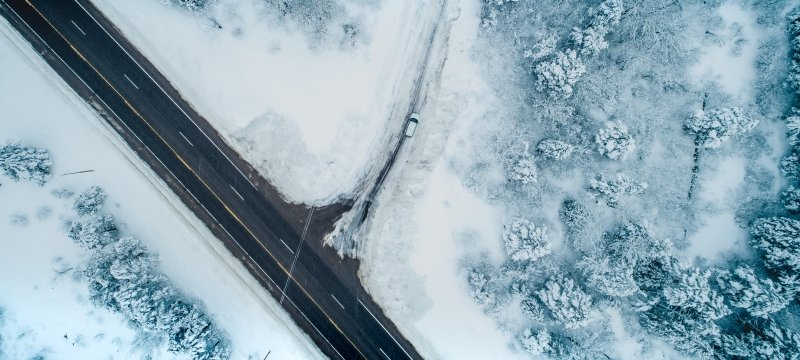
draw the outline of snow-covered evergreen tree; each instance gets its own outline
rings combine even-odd
[[[598,146],[598,150],[600,154],[605,156],[612,160],[622,160],[635,149],[635,141],[632,136],[628,133],[628,129],[626,125],[619,120],[614,122],[608,122],[605,127],[600,129],[595,137],[595,141]]]
[[[555,160],[563,160],[568,158],[572,153],[574,149],[574,146],[562,141],[551,139],[545,139],[540,142],[537,146],[537,151],[543,156]]]
[[[580,266],[587,274],[587,284],[592,288],[605,295],[616,297],[626,297],[634,294],[638,292],[639,288],[634,278],[634,265],[623,259],[613,259],[608,256],[589,257],[587,256],[581,261]]]
[[[551,244],[547,238],[546,233],[546,227],[542,226],[537,226],[525,219],[515,219],[509,224],[504,226],[503,237],[506,251],[512,260],[517,261],[534,261],[550,253],[551,251]]]
[[[709,319],[698,316],[694,313],[668,307],[659,304],[651,309],[640,314],[640,323],[644,329],[671,344],[679,351],[690,354],[699,359],[713,359],[721,341],[721,331],[717,324]]]
[[[84,215],[93,214],[99,211],[102,207],[107,197],[106,192],[98,186],[92,186],[80,194],[78,196],[74,202],[73,206],[78,215]]]
[[[545,329],[535,330],[529,329],[525,329],[519,339],[521,347],[529,353],[535,355],[545,354],[552,351],[550,333]]]
[[[618,24],[623,12],[622,0],[607,0],[602,2],[586,28],[573,28],[570,37],[573,43],[579,50],[582,55],[593,55],[609,46],[605,39],[612,27]]]
[[[589,188],[592,192],[592,196],[599,202],[603,202],[608,206],[613,208],[619,205],[619,202],[623,196],[630,196],[639,195],[647,189],[648,184],[643,182],[636,182],[623,173],[617,173],[615,179],[606,179],[602,174],[598,174],[595,178],[589,181]]]
[[[557,52],[552,60],[539,63],[535,66],[534,71],[536,78],[538,90],[546,93],[552,97],[557,98],[566,99],[571,97],[573,93],[573,87],[585,72],[586,67],[578,56],[576,51],[570,49]]]
[[[703,270],[696,268],[688,268],[676,274],[675,282],[664,288],[663,293],[664,298],[667,304],[673,307],[687,309],[692,309],[698,312],[702,317],[714,320],[719,319],[730,314],[731,310],[724,304],[724,298],[711,288],[709,281],[711,273],[709,270]]]
[[[527,296],[521,301],[520,306],[522,313],[529,319],[536,322],[542,323],[545,319],[545,315],[543,310],[540,304],[538,299],[532,295]]]
[[[529,184],[537,182],[538,178],[538,170],[533,156],[528,153],[527,148],[524,153],[510,160],[507,166],[507,175],[509,180],[519,182],[523,184]]]
[[[782,199],[784,207],[786,210],[792,213],[800,213],[800,189],[793,186],[789,186],[786,191],[782,192]]]
[[[800,109],[796,108],[792,108],[790,115],[786,117],[787,135],[787,140],[791,146],[797,146],[800,142]]]
[[[800,156],[794,152],[781,159],[779,165],[779,169],[782,175],[786,178],[796,180],[800,179]]]
[[[115,218],[111,215],[106,214],[102,215],[96,214],[91,214],[83,218],[79,221],[71,221],[67,223],[67,229],[68,237],[85,248],[90,249],[99,248],[119,239],[119,230],[117,226]]]
[[[52,171],[52,163],[49,152],[44,149],[34,147],[24,146],[18,143],[13,143],[0,147],[0,169],[3,173],[14,181],[25,180],[31,181],[39,185],[43,185],[50,179]]]
[[[488,264],[479,264],[478,265],[471,267],[467,275],[467,282],[473,299],[477,304],[488,307],[495,305],[497,299],[491,276],[492,276],[492,270]]]
[[[696,135],[696,140],[698,145],[706,148],[718,148],[727,140],[731,137],[749,132],[758,125],[758,120],[745,115],[743,109],[737,107],[716,109],[709,111],[705,111],[699,110],[685,121],[684,128],[690,133]]]
[[[800,274],[800,221],[794,219],[783,217],[759,218],[753,222],[750,229],[753,236],[751,242],[754,247],[762,251],[766,267],[778,272],[781,275],[795,275]]]
[[[800,359],[800,335],[789,329],[781,326],[771,320],[767,320],[762,322],[754,322],[742,327],[745,333],[738,335],[723,335],[721,350],[733,358],[742,359],[767,360],[795,360]]]
[[[732,272],[724,271],[718,277],[718,283],[723,292],[732,306],[744,309],[753,316],[765,317],[772,313],[779,311],[786,307],[792,299],[792,296],[778,284],[769,279],[759,279],[755,274],[752,268],[745,266],[735,268]]]
[[[543,288],[536,293],[543,304],[554,318],[568,329],[574,329],[582,327],[588,324],[593,318],[593,306],[591,296],[582,290],[572,279],[560,276],[549,279],[545,284]]]

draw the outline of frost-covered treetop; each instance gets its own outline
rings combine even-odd
[[[569,157],[572,153],[574,149],[574,146],[565,142],[557,140],[551,139],[545,139],[540,142],[537,146],[537,151],[542,154],[542,156],[556,160],[563,160]]]
[[[599,153],[613,160],[622,160],[635,149],[635,141],[632,136],[628,133],[628,129],[625,124],[618,120],[614,122],[607,122],[606,126],[600,129],[595,137],[595,142],[597,143]]]
[[[516,219],[504,227],[503,235],[506,251],[513,261],[532,261],[540,258],[548,254],[552,251],[551,244],[547,239],[545,226],[537,226],[531,222],[525,219]]]
[[[573,87],[585,72],[586,67],[579,57],[576,51],[571,49],[557,52],[552,60],[542,62],[536,65],[534,71],[536,76],[537,86],[538,90],[546,93],[554,98],[567,99],[571,97],[573,93]]]
[[[80,194],[76,199],[73,205],[78,215],[82,215],[93,214],[99,211],[102,207],[107,197],[106,192],[98,186],[92,186]]]
[[[610,31],[612,27],[618,24],[623,12],[622,0],[605,0],[597,9],[588,26],[584,28],[574,28],[570,35],[571,40],[582,55],[590,55],[595,54],[609,46],[605,38]]]
[[[529,144],[525,142],[524,149],[520,154],[515,155],[510,158],[505,160],[507,169],[507,175],[509,180],[516,181],[526,184],[535,183],[538,179],[538,172],[534,157],[528,152]]]
[[[631,196],[640,194],[645,191],[649,185],[645,182],[638,182],[633,180],[625,174],[617,173],[615,179],[606,179],[602,174],[598,174],[595,178],[590,180],[589,187],[592,192],[591,196],[595,198],[598,202],[602,201],[612,208],[618,206],[623,196]]]
[[[561,323],[568,329],[574,329],[582,327],[586,325],[593,319],[592,300],[591,296],[582,290],[572,279],[563,277],[555,277],[547,282],[543,288],[537,292],[539,298],[557,321]]]
[[[45,184],[51,176],[52,168],[52,163],[49,152],[44,149],[22,145],[18,143],[14,143],[0,147],[0,169],[3,173],[14,181],[24,180],[28,180],[33,182],[40,186]]]
[[[697,145],[707,148],[718,148],[727,140],[731,137],[749,132],[758,125],[758,120],[752,118],[745,115],[743,110],[739,107],[734,107],[730,108],[724,108],[707,111],[699,110],[685,121],[684,126],[688,132],[697,136]]]

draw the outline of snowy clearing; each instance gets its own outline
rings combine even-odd
[[[278,17],[270,12],[271,3],[248,0],[209,2],[206,8],[196,13],[155,0],[134,2],[126,1],[92,0],[166,76],[233,146],[291,201],[320,204],[353,194],[375,162],[384,157],[389,139],[400,132],[423,54],[427,47],[427,38],[439,13],[439,2],[390,0],[378,2],[348,1],[303,5],[309,8],[336,5],[331,11],[340,16],[325,24],[325,33],[308,36],[296,22]],[[351,39],[345,30],[356,29]]]
[[[0,242],[6,251],[0,252],[0,339],[0,357],[25,358],[40,354],[47,358],[142,358],[151,353],[155,359],[173,358],[162,349],[150,349],[117,315],[95,307],[88,302],[86,284],[78,280],[71,269],[86,258],[86,253],[66,237],[62,226],[71,203],[50,195],[53,189],[64,189],[79,192],[91,185],[101,185],[110,195],[105,208],[122,223],[122,231],[140,238],[148,248],[160,256],[160,268],[177,288],[202,302],[215,323],[226,331],[233,344],[233,359],[262,359],[268,351],[279,358],[324,358],[313,344],[225,248],[136,155],[79,99],[3,19],[0,23],[0,67],[4,81],[0,82],[0,142],[18,141],[48,149],[52,155],[54,178],[43,187],[0,179]],[[14,225],[9,218],[17,214],[28,219],[26,226]],[[77,171],[89,171],[72,175],[61,175]]]

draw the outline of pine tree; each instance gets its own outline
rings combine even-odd
[[[600,256],[597,258],[586,256],[581,261],[580,266],[587,274],[587,284],[602,294],[615,297],[625,297],[630,296],[638,292],[639,288],[634,278],[634,274],[633,265],[622,259],[612,259],[607,256]]]
[[[536,65],[534,69],[537,83],[537,89],[546,93],[552,97],[556,98],[567,99],[571,97],[573,93],[573,87],[587,69],[574,50],[569,49],[557,52],[552,60],[542,62]]]
[[[678,273],[674,283],[664,288],[663,293],[664,298],[667,304],[675,308],[692,309],[698,313],[704,318],[715,320],[719,319],[730,314],[731,310],[725,305],[723,297],[711,288],[709,281],[711,271],[695,268],[689,268]]]
[[[555,160],[563,160],[568,158],[574,150],[574,146],[562,141],[551,139],[545,139],[540,142],[537,146],[537,151],[543,155],[541,156]]]
[[[537,330],[525,329],[521,335],[519,341],[524,350],[533,355],[545,354],[553,350],[551,344],[551,337],[549,332],[544,329]]]
[[[725,271],[718,276],[718,283],[724,294],[728,296],[729,303],[733,306],[747,310],[751,315],[759,317],[766,317],[770,314],[781,310],[787,306],[792,299],[782,287],[769,279],[761,279],[757,278],[752,268],[745,266],[736,268],[733,272]]]
[[[749,132],[758,125],[758,120],[752,118],[745,115],[743,110],[738,107],[711,110],[707,112],[700,110],[686,120],[683,127],[690,133],[696,135],[697,144],[706,148],[718,148],[727,140],[731,137]]]
[[[529,184],[537,182],[538,178],[538,171],[533,156],[528,153],[527,148],[524,153],[511,160],[508,165],[508,180],[515,181],[525,184]]]
[[[576,285],[572,279],[559,276],[551,279],[546,282],[544,288],[540,290],[536,293],[543,304],[557,321],[562,324],[568,329],[574,329],[582,327],[588,324],[593,318],[592,300],[590,295],[584,292],[581,288]]]
[[[627,155],[634,151],[635,145],[635,141],[629,133],[626,125],[620,121],[608,122],[604,128],[600,129],[595,137],[595,141],[598,146],[598,150],[600,154],[605,156],[612,160],[624,160]]]
[[[583,246],[579,243],[591,216],[587,209],[575,199],[567,198],[562,204],[561,210],[559,214],[561,222],[570,245],[576,250],[580,250]]]
[[[721,334],[719,326],[714,322],[690,312],[683,311],[659,305],[640,314],[640,323],[644,329],[671,344],[679,351],[691,354],[700,359],[712,359],[721,341]]]
[[[73,206],[78,215],[96,214],[102,207],[107,197],[106,192],[98,186],[91,186],[77,197]]]
[[[470,269],[467,276],[467,281],[473,300],[475,300],[477,304],[488,307],[494,306],[497,300],[494,288],[494,284],[491,277],[492,271],[489,265],[485,264],[478,264]]]
[[[52,171],[52,163],[49,152],[43,149],[32,147],[24,146],[18,143],[14,143],[0,147],[0,169],[3,173],[14,181],[25,180],[31,181],[39,185],[43,185],[50,179]]]
[[[743,334],[737,335],[730,335],[726,334],[722,336],[722,344],[721,349],[728,355],[736,358],[760,360],[795,360],[800,359],[800,336],[791,330],[780,326],[774,321],[767,319],[766,321],[760,322],[755,322],[742,327],[745,330]]]
[[[763,253],[766,267],[778,272],[781,275],[795,275],[800,274],[800,221],[789,218],[781,217],[773,217],[769,218],[761,218],[754,221],[751,225],[752,245]]]
[[[546,235],[546,227],[542,226],[537,226],[525,219],[516,219],[504,227],[503,236],[505,248],[508,255],[515,261],[534,261],[552,252],[551,245]]]
[[[536,297],[532,296],[527,296],[520,302],[520,307],[523,314],[529,319],[536,322],[542,323],[545,319],[545,315],[543,310],[539,302]]]
[[[112,215],[104,214],[105,215],[92,214],[85,217],[80,221],[71,221],[67,223],[67,229],[68,237],[78,244],[88,249],[100,248],[111,243],[119,239],[119,230],[116,221]]]
[[[644,182],[638,182],[634,181],[625,174],[617,173],[615,179],[606,179],[602,174],[598,174],[595,178],[589,181],[589,188],[592,192],[592,196],[600,202],[604,202],[608,206],[614,208],[618,206],[620,201],[623,196],[634,196],[642,193],[647,189],[648,184]]]
[[[782,199],[784,207],[786,210],[792,213],[800,213],[800,189],[793,186],[789,186],[786,191],[782,192]]]

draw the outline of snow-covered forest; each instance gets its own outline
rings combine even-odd
[[[70,190],[61,188],[52,190],[53,196],[65,201],[71,201],[74,217],[63,224],[65,236],[89,252],[89,257],[73,275],[88,287],[90,301],[95,305],[109,310],[122,316],[133,329],[148,343],[155,347],[159,347],[166,343],[166,348],[177,356],[195,359],[226,359],[230,357],[229,341],[224,333],[215,325],[196,300],[190,299],[176,289],[158,269],[158,260],[138,239],[123,234],[114,216],[103,211],[103,207],[108,196],[104,190],[96,185],[76,195]],[[43,187],[51,176],[52,162],[49,153],[43,149],[16,143],[0,146],[0,168],[11,181],[29,181]],[[15,226],[25,226],[29,223],[26,215],[14,214],[9,221]],[[36,216],[45,217],[50,215],[40,211]]]
[[[800,288],[800,206],[797,117],[800,96],[800,8],[792,10],[789,1],[555,1],[551,2],[484,0],[481,9],[481,29],[474,49],[483,74],[503,105],[472,127],[471,155],[452,165],[466,186],[486,201],[506,209],[507,216],[499,239],[506,255],[499,258],[488,250],[465,257],[463,277],[475,302],[503,329],[514,334],[514,346],[531,354],[555,359],[614,358],[625,341],[625,355],[649,357],[676,351],[671,357],[712,358],[788,359],[800,357],[798,292]]]

